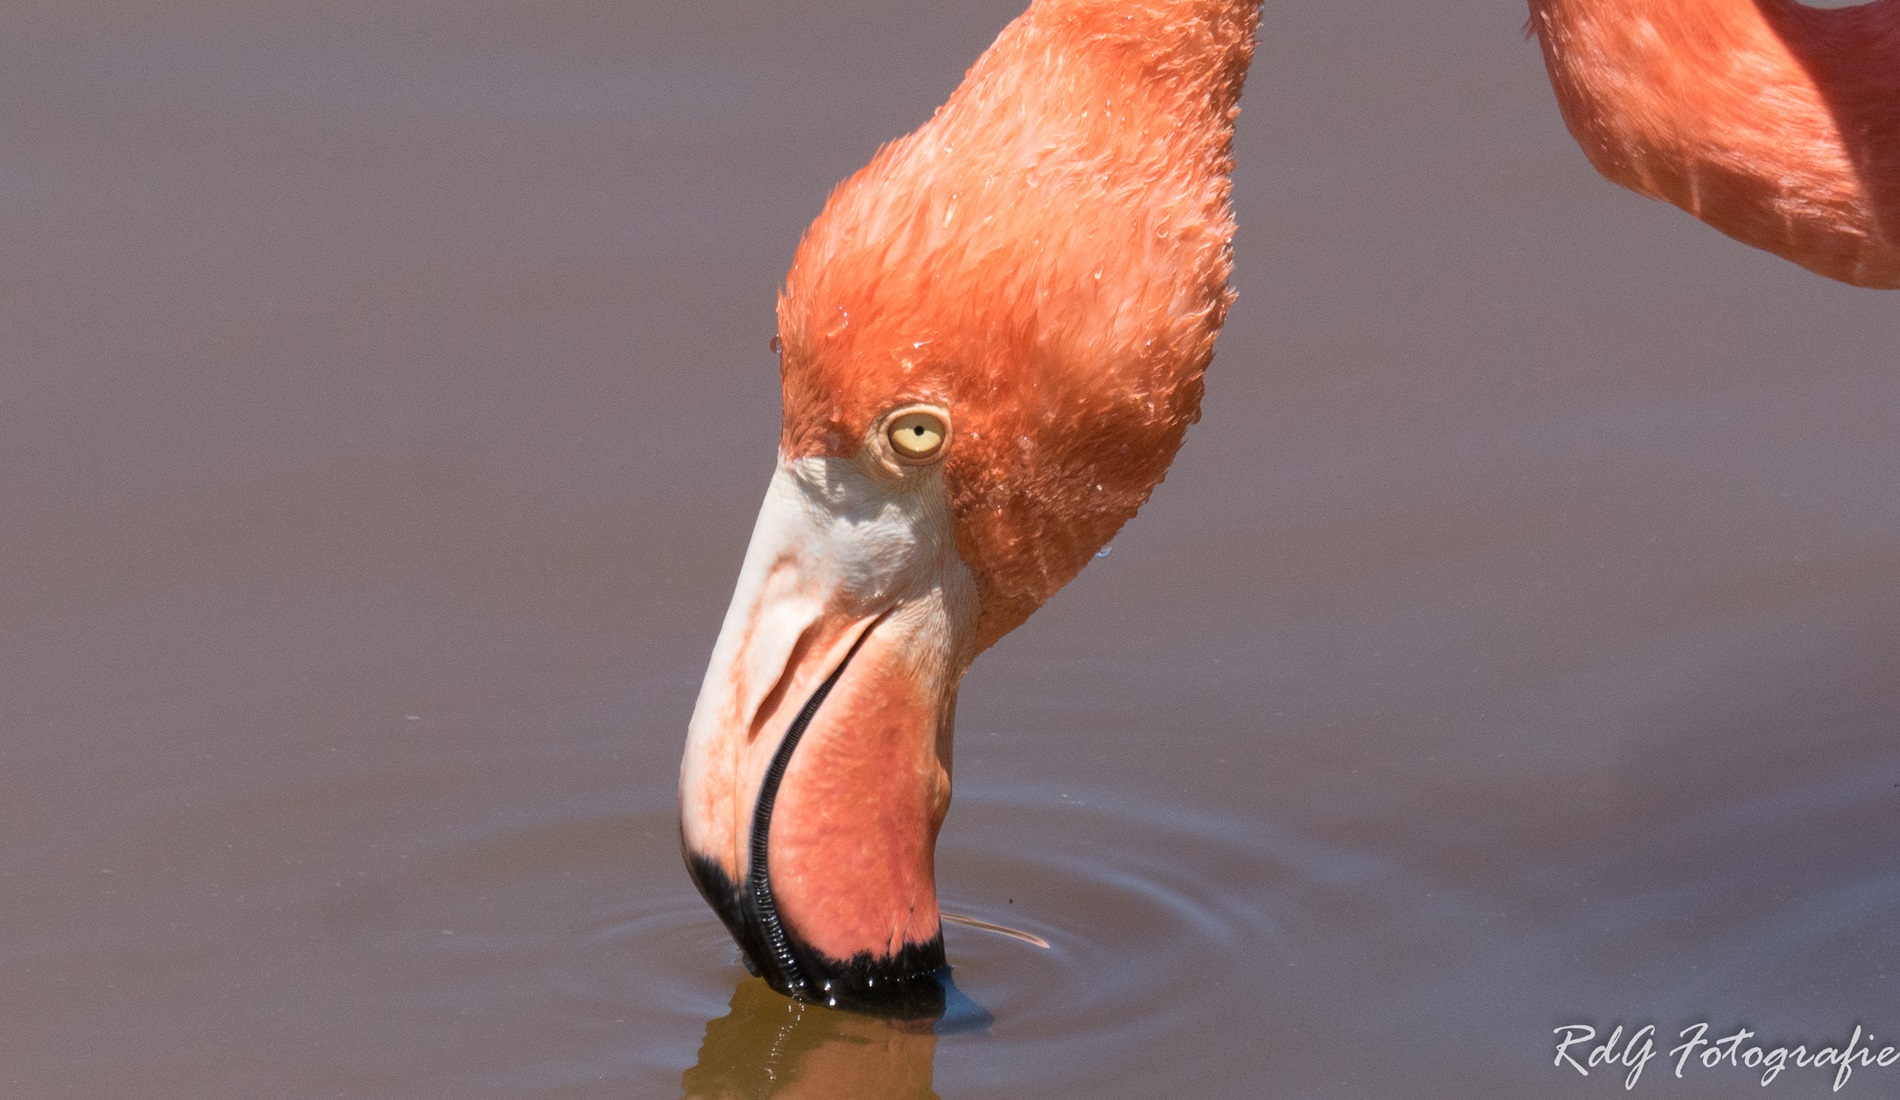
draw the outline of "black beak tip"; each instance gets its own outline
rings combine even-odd
[[[935,1020],[946,1012],[948,977],[941,934],[922,944],[908,944],[891,957],[877,957],[865,952],[842,962],[815,951],[781,927],[776,937],[768,932],[767,921],[777,917],[766,914],[714,860],[688,850],[685,861],[697,888],[741,947],[747,971],[766,980],[776,990],[795,999],[864,1014],[904,1020]]]
[[[942,939],[941,934],[926,943],[906,945],[894,957],[876,958],[865,952],[844,963],[804,950],[800,961],[813,973],[816,995],[808,998],[842,1010],[902,1020],[936,1020],[945,1014],[950,971],[945,962]]]

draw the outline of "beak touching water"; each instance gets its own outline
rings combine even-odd
[[[777,988],[798,998],[898,1015],[929,1015],[941,1010],[943,994],[933,975],[944,963],[933,868],[935,840],[950,800],[951,737],[956,686],[970,660],[978,604],[974,579],[956,554],[939,466],[907,462],[876,436],[858,456],[781,459],[769,488],[689,728],[681,779],[682,845],[696,884],[743,948],[749,967]]]
[[[886,147],[832,194],[799,243],[777,305],[782,400],[779,459],[690,724],[681,778],[682,846],[693,877],[761,977],[795,998],[896,1016],[936,1016],[945,1006],[944,957],[932,862],[949,799],[956,688],[972,660],[1071,580],[1150,496],[1198,413],[1204,373],[1229,302],[1233,222],[1228,202],[1233,122],[1258,14],[1258,0],[1125,4],[1102,0],[1035,0],[983,56],[931,122]]]

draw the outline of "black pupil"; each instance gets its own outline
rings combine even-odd
[[[921,436],[925,434],[925,430],[921,425],[912,427],[913,433],[918,436]]]

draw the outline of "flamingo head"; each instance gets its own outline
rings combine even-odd
[[[1203,374],[1230,297],[1229,141],[1255,22],[1252,2],[1132,3],[1039,0],[976,64],[948,103],[920,131],[887,146],[835,192],[800,244],[778,306],[784,415],[777,464],[689,728],[681,781],[682,843],[694,881],[741,945],[749,966],[781,991],[808,1000],[897,1014],[929,1014],[942,1000],[933,975],[944,963],[933,867],[935,840],[950,799],[952,726],[958,683],[971,661],[1073,577],[1150,495],[1198,414]]]

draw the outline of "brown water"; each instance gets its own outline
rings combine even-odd
[[[1828,284],[1597,180],[1563,132],[1516,2],[1272,5],[1239,136],[1240,289],[1197,430],[1157,498],[1078,582],[978,664],[961,696],[957,797],[940,850],[946,908],[1043,937],[1048,949],[962,925],[946,930],[961,998],[935,1033],[795,1006],[752,982],[678,863],[672,793],[685,721],[771,465],[777,423],[771,300],[797,234],[833,182],[929,113],[1018,3],[272,3],[191,0],[158,6],[16,2],[0,50],[0,1034],[4,1098],[1093,1097],[1612,1096],[1625,1070],[1554,1067],[1557,1024],[1710,1024],[1814,1044],[1900,1028],[1900,298]],[[1756,1094],[1747,1070],[1673,1070],[1663,1056],[1638,1087],[1679,1098]],[[1843,1095],[1900,1095],[1900,1068],[1860,1070]],[[1831,1072],[1789,1069],[1772,1095],[1824,1096]]]

